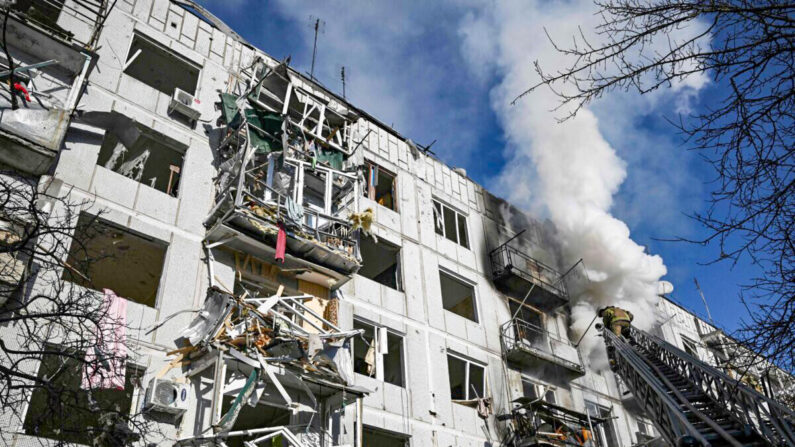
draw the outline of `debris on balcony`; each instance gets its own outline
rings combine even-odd
[[[554,446],[558,447],[569,446],[598,445],[598,436],[594,437],[594,432],[600,424],[606,423],[607,419],[592,416],[538,399],[523,397],[512,401],[518,405],[509,413],[496,416],[499,421],[509,422],[510,438],[513,442],[505,445],[538,446]]]
[[[284,63],[271,67],[258,60],[239,74],[247,80],[239,82],[236,93],[221,93],[218,105],[221,111],[219,122],[224,131],[218,150],[222,158],[217,184],[216,204],[206,222],[210,227],[208,239],[214,241],[228,239],[233,246],[235,237],[244,235],[265,246],[258,255],[272,257],[281,262],[310,263],[335,272],[336,281],[344,280],[338,275],[350,275],[359,269],[361,260],[358,247],[359,232],[367,234],[372,220],[372,212],[359,213],[357,200],[362,179],[358,166],[347,160],[351,154],[352,122],[358,116],[333,100],[318,96],[294,79]],[[253,248],[238,240],[238,244],[249,252]]]
[[[365,395],[368,391],[354,386],[350,344],[351,338],[362,334],[362,330],[343,331],[337,326],[336,312],[327,310],[316,310],[307,302],[315,298],[311,295],[283,296],[283,286],[274,295],[266,297],[248,296],[246,291],[242,296],[234,296],[215,287],[210,287],[203,308],[196,317],[181,333],[187,342],[186,346],[168,353],[177,357],[157,376],[161,377],[170,369],[181,365],[188,366],[187,377],[194,376],[214,364],[228,364],[228,368],[215,368],[214,383],[223,385],[213,395],[213,406],[217,416],[212,423],[215,433],[228,433],[235,428],[235,422],[244,405],[255,406],[264,395],[267,386],[273,386],[277,392],[267,398],[279,398],[278,404],[284,406],[294,413],[305,412],[315,414],[319,409],[317,401],[323,397],[321,393],[333,391],[359,396]],[[223,414],[219,411],[223,395],[234,390],[234,400]],[[223,377],[227,369],[240,377]],[[298,399],[299,393],[309,399]]]

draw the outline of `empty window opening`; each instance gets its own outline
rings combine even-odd
[[[367,447],[406,447],[409,445],[407,436],[397,434],[365,425],[363,428],[363,445]]]
[[[469,360],[454,355],[448,354],[448,371],[449,375],[451,400],[470,400],[484,397],[485,383],[485,366],[477,364]]]
[[[402,290],[401,284],[400,259],[400,248],[381,240],[377,243],[370,238],[363,238],[360,242],[360,250],[363,261],[363,265],[358,273],[363,276],[395,290]]]
[[[398,386],[404,386],[403,367],[403,338],[384,327],[380,327],[355,319],[353,328],[365,330],[362,336],[353,339],[354,372],[364,375]]]
[[[67,259],[68,264],[76,270],[64,269],[63,276],[66,280],[97,290],[105,288],[112,289],[118,296],[153,308],[165,259],[166,244],[139,235],[115,226],[87,213],[81,213]]]
[[[697,358],[699,357],[698,354],[697,345],[695,342],[684,336],[681,336],[684,351],[693,356]]]
[[[447,206],[442,204],[434,199],[433,203],[434,209],[434,215],[435,229],[436,233],[466,248],[469,248],[467,225],[465,216]]]
[[[97,164],[129,178],[172,196],[177,197],[181,175],[181,171],[187,146],[141,125],[133,124],[122,129],[119,125],[106,131],[100,150]],[[119,122],[126,122],[123,118],[119,118]]]
[[[396,200],[396,175],[384,169],[377,165],[371,163],[367,163],[366,182],[365,196],[381,205],[394,211],[397,211]]]
[[[602,447],[619,447],[619,441],[611,414],[611,408],[604,407],[592,402],[586,401],[585,405],[587,413],[591,416],[607,419],[604,423],[600,424],[595,428],[596,434],[599,438],[599,445]]]
[[[476,312],[474,287],[455,278],[441,271],[439,272],[441,287],[441,291],[444,309],[468,319],[476,322],[478,321]]]
[[[167,95],[172,96],[177,88],[193,95],[195,94],[201,67],[179,56],[167,48],[140,34],[135,33],[127,57],[124,73]]]
[[[42,359],[36,376],[41,379],[47,378],[48,383],[56,392],[51,394],[42,388],[35,388],[32,393],[23,426],[26,434],[33,435],[69,443],[91,445],[96,433],[91,431],[98,429],[102,426],[100,418],[107,413],[116,412],[125,415],[129,413],[135,384],[140,381],[144,371],[126,365],[125,390],[109,389],[92,390],[91,395],[93,402],[89,401],[88,391],[81,388],[83,363],[77,360],[82,355],[68,356],[45,354]],[[58,347],[51,347],[52,351],[57,351]]]
[[[290,425],[291,412],[287,409],[260,404],[252,407],[243,402],[240,412],[231,429],[233,431],[272,427]],[[244,447],[245,436],[229,437],[224,441],[228,447]],[[223,399],[221,414],[226,414],[231,407],[234,400],[235,396],[226,395]],[[274,443],[273,445],[282,445]]]

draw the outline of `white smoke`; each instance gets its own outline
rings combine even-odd
[[[662,257],[646,253],[644,248],[631,239],[628,226],[611,214],[613,199],[627,175],[625,163],[601,134],[599,120],[591,110],[583,109],[572,119],[559,124],[554,120],[565,112],[551,113],[560,100],[547,90],[539,90],[511,107],[510,102],[521,92],[538,80],[530,62],[538,58],[548,67],[564,67],[567,62],[547,40],[543,27],[566,44],[581,25],[584,30],[593,29],[599,19],[594,13],[592,0],[568,2],[496,2],[474,19],[470,15],[462,23],[462,50],[478,75],[494,70],[502,79],[492,91],[492,105],[500,120],[508,143],[505,154],[507,162],[497,181],[497,189],[513,203],[524,209],[546,212],[560,233],[565,264],[571,265],[582,257],[590,283],[584,290],[574,291],[572,315],[572,335],[578,339],[600,306],[613,304],[629,310],[635,315],[634,324],[647,330],[653,323],[659,279],[667,273]],[[672,91],[689,99],[704,82],[691,82]],[[591,349],[600,341],[592,330],[582,343],[589,352],[603,351]],[[638,106],[648,99],[642,98],[633,104]],[[620,113],[634,113],[630,108]]]

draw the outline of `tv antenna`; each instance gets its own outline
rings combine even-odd
[[[314,70],[316,58],[317,47],[318,37],[319,33],[323,32],[325,27],[325,22],[319,18],[314,16],[310,16],[310,23],[314,30],[314,41],[310,74],[310,78],[314,80]]]
[[[694,282],[697,289],[703,302],[704,306],[705,306],[708,318],[711,324],[714,324],[708,305],[704,295],[698,281],[696,277],[694,277]]]
[[[341,76],[342,89],[342,93],[343,99],[347,99],[346,96],[346,79],[345,66],[341,66],[340,74]]]

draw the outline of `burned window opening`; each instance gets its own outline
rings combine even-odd
[[[366,165],[366,188],[364,191],[364,196],[391,210],[397,211],[397,201],[396,180],[397,176],[375,164],[367,162]]]
[[[466,217],[462,214],[436,200],[433,200],[434,214],[434,224],[436,233],[466,248],[469,248],[468,233],[467,228]]]
[[[175,89],[179,89],[191,95],[195,95],[201,67],[179,56],[172,51],[139,33],[135,33],[127,56],[124,73],[169,96],[174,95]]]
[[[448,353],[447,357],[448,365],[448,372],[450,384],[451,400],[468,400],[484,398],[485,382],[485,365],[480,365],[464,358],[454,355]]]
[[[380,240],[376,243],[370,238],[362,238],[360,242],[360,247],[363,264],[358,274],[395,290],[402,291],[400,264],[400,248],[387,242]]]
[[[407,437],[389,432],[378,428],[367,426],[363,426],[363,445],[366,446],[389,447],[407,447],[409,444]]]
[[[474,286],[464,282],[440,270],[439,275],[440,279],[443,308],[448,311],[478,323],[478,318],[476,308],[475,293]]]
[[[52,396],[43,388],[35,388],[31,394],[23,425],[26,434],[71,443],[90,445],[97,434],[91,430],[101,427],[101,417],[105,414],[117,412],[125,416],[130,411],[135,387],[145,372],[127,363],[124,390],[110,389],[97,389],[90,391],[93,402],[89,401],[88,391],[81,388],[83,373],[83,364],[77,360],[82,355],[66,356],[44,354],[36,376],[41,379],[47,377],[51,386],[57,390],[63,390]],[[58,351],[59,347],[50,347],[54,351]]]
[[[147,185],[171,196],[176,197],[178,193],[184,159],[184,153],[187,147],[146,127],[125,121],[126,127],[115,126],[106,131],[99,153],[97,164],[140,183]]]
[[[360,329],[364,331],[361,337],[355,338],[352,343],[354,372],[401,387],[405,386],[403,374],[403,338],[384,327],[380,327],[355,319],[353,329]]]
[[[111,289],[120,297],[151,307],[155,306],[157,292],[164,264],[167,244],[144,237],[104,221],[90,214],[83,212],[79,217],[74,238],[71,244],[66,262],[81,274],[76,273],[69,269],[63,269],[63,279],[96,290]]]

